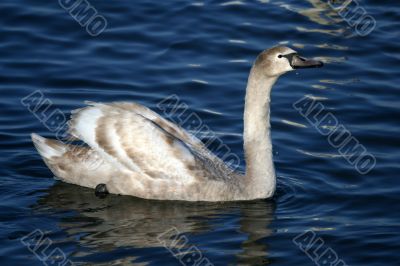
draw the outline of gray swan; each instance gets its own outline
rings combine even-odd
[[[270,133],[270,96],[273,85],[282,74],[300,68],[322,67],[323,62],[300,57],[297,52],[287,47],[279,46],[263,51],[256,59],[251,69],[246,90],[244,117],[244,146],[246,165],[245,175],[234,171],[219,158],[209,151],[203,143],[180,127],[170,122],[151,110],[139,104],[127,102],[95,103],[89,102],[86,107],[72,111],[72,115],[68,124],[71,138],[82,141],[88,145],[83,146],[68,144],[55,140],[47,139],[33,133],[31,137],[36,148],[46,164],[57,178],[65,182],[95,189],[100,184],[104,184],[110,193],[134,196],[147,199],[195,201],[227,201],[260,199],[272,197],[276,187],[276,179],[272,155],[272,147]]]

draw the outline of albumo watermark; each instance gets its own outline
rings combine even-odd
[[[367,150],[351,133],[343,124],[339,123],[338,119],[330,112],[325,107],[322,103],[318,102],[311,97],[305,96],[293,104],[294,108],[322,135],[327,137],[328,143],[337,150],[339,154],[345,158],[360,174],[367,174],[376,166],[376,158],[370,153]]]
[[[321,266],[348,266],[342,259],[340,259],[336,252],[332,248],[325,245],[325,241],[320,237],[318,237],[314,231],[309,230],[305,232],[298,235],[292,240],[294,244],[300,248],[316,265]]]
[[[71,145],[74,140],[70,138],[69,131],[69,127],[67,122],[67,118],[61,109],[57,108],[51,99],[47,98],[41,90],[36,90],[28,95],[21,99],[21,104],[31,113],[51,132],[55,134],[55,138],[59,141],[64,143],[74,156],[86,162],[88,169],[93,170],[97,169],[103,162],[103,159],[99,157],[97,160],[91,160],[89,156],[80,148],[85,147],[85,144],[83,143]]]
[[[374,30],[376,26],[376,21],[371,15],[367,14],[367,11],[362,7],[360,5],[357,0],[328,0],[329,6],[334,10],[341,16],[343,20],[347,22],[349,26],[353,28],[358,35],[362,36],[366,36]]]
[[[101,34],[107,27],[107,21],[104,16],[100,15],[96,9],[86,0],[59,0],[58,2],[61,7],[65,10],[79,23],[81,27],[85,27],[88,34],[92,36],[97,36]]]
[[[202,252],[195,246],[190,244],[188,237],[182,234],[176,227],[173,227],[168,230],[164,232],[157,236],[158,241],[177,259],[178,259],[183,266],[215,266],[207,258],[203,256]]]
[[[221,160],[225,161],[232,171],[236,170],[240,165],[240,159],[236,154],[232,153],[230,148],[219,138],[215,132],[210,129],[202,120],[199,115],[194,112],[189,111],[189,106],[185,102],[181,101],[179,97],[175,94],[167,97],[160,101],[157,105],[158,109],[166,116],[170,118],[174,123],[191,132],[195,136],[200,134],[204,136],[204,132],[206,134],[207,140],[204,144],[205,146],[221,158]],[[218,147],[214,150],[210,147]]]
[[[45,265],[71,266],[76,265],[72,261],[68,259],[65,253],[59,248],[55,246],[50,238],[46,237],[44,232],[40,229],[36,229],[27,235],[21,238],[20,240],[23,245],[27,247],[30,252],[36,256],[38,260],[39,260]]]

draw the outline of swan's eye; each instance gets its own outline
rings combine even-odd
[[[278,56],[278,58],[282,58],[283,57],[280,53]]]

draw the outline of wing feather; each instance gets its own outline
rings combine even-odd
[[[106,104],[89,102],[90,106],[83,108],[74,111],[69,123],[71,135],[84,141],[91,147],[103,155],[114,164],[119,167],[155,178],[174,180],[188,184],[199,178],[213,178],[224,177],[229,178],[226,174],[230,170],[223,162],[209,151],[200,140],[192,136],[178,126],[168,121],[149,109],[136,103],[116,102]]]

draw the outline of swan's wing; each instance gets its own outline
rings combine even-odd
[[[154,112],[144,106],[134,103],[117,102],[108,104],[90,103],[90,106],[74,111],[69,123],[71,135],[85,142],[117,167],[149,176],[148,177],[172,180],[189,184],[202,179],[222,179],[229,178],[230,169],[218,158],[206,149],[202,142],[189,134],[183,129],[164,119]]]

